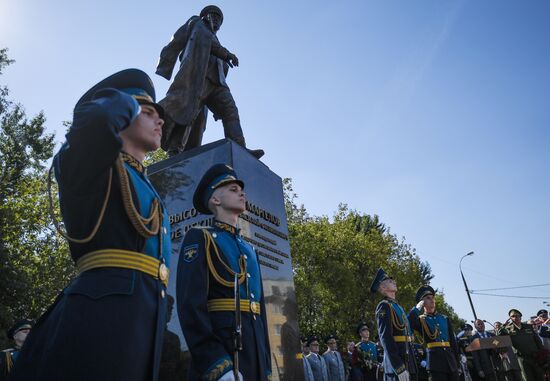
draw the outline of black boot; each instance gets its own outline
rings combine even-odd
[[[246,146],[245,140],[239,120],[237,119],[228,120],[222,119],[224,130],[225,137],[231,139],[238,144],[247,150],[251,154],[256,158],[259,159],[264,155],[264,151],[260,149],[254,150],[247,149]]]

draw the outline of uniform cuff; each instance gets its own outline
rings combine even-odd
[[[224,356],[210,366],[203,376],[202,379],[205,381],[215,381],[222,377],[225,374],[233,369],[233,364],[229,356]]]

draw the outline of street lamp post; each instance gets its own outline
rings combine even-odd
[[[474,317],[475,320],[477,320],[477,316],[475,310],[466,281],[462,271],[461,266],[462,261],[465,257],[473,255],[475,253],[472,251],[463,256],[460,261],[459,263],[459,267],[461,275],[465,288],[468,298]]]

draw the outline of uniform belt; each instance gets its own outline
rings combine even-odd
[[[448,342],[431,342],[426,344],[428,349],[442,347],[450,347],[450,343]]]
[[[393,336],[395,342],[411,342],[413,341],[413,337],[409,336]]]
[[[153,278],[158,279],[167,287],[168,283],[169,270],[165,264],[150,256],[137,252],[119,249],[105,249],[91,252],[84,255],[78,259],[76,264],[79,274],[92,269],[110,267],[123,268],[136,270],[152,276]]]
[[[231,298],[221,298],[217,299],[211,299],[207,301],[207,305],[208,311],[212,312],[221,311],[235,311],[235,300]],[[251,312],[258,315],[260,314],[260,303],[246,299],[240,299],[240,308],[241,312]]]

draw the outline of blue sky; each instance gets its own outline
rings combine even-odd
[[[468,320],[472,318],[458,270],[459,257],[472,250],[477,254],[464,260],[463,268],[471,290],[548,283],[550,192],[550,127],[550,52],[548,47],[550,3],[546,1],[427,1],[238,1],[218,1],[226,16],[219,34],[220,42],[239,57],[241,66],[231,71],[228,80],[238,106],[249,147],[266,149],[265,163],[280,176],[293,178],[296,191],[312,215],[331,215],[341,201],[365,213],[378,214],[397,236],[403,236],[431,266],[436,277],[432,284],[443,290],[459,314]],[[64,129],[61,122],[70,119],[74,103],[92,84],[115,71],[129,67],[139,67],[151,75],[161,99],[170,83],[154,73],[159,52],[175,30],[208,3],[195,1],[169,1],[155,2],[98,0],[94,2],[7,0],[0,2],[0,47],[8,47],[15,62],[0,79],[11,91],[11,97],[25,105],[29,115],[45,110],[48,128],[61,141]],[[505,320],[508,309],[516,306],[527,316],[535,313],[550,296],[550,286],[497,293],[548,298],[528,299],[472,296],[478,315],[489,320]],[[205,137],[206,142],[223,138],[221,124],[210,120]]]

